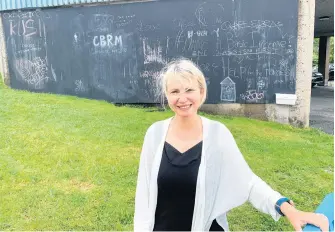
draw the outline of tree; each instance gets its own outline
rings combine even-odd
[[[329,61],[330,63],[334,63],[334,37],[331,37],[330,40],[330,56]]]
[[[318,61],[319,45],[319,38],[314,38],[313,47],[313,67],[318,65]]]
[[[316,66],[318,66],[319,47],[319,38],[314,38],[313,47],[313,67]],[[334,37],[331,37],[330,40],[330,52],[329,63],[334,63]]]

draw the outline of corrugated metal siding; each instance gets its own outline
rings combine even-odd
[[[108,2],[112,2],[115,0],[0,0],[0,11],[11,10],[15,10],[29,8],[33,8],[50,7],[66,5],[79,4],[89,3]]]

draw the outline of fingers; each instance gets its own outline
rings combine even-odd
[[[307,223],[312,224],[318,227],[323,231],[329,231],[329,224],[328,219],[325,215],[321,214],[311,213],[306,213],[305,218]]]
[[[329,231],[329,223],[328,219],[325,215],[321,214],[318,214],[316,215],[320,217],[319,221],[320,220],[321,225],[319,226],[322,231]]]
[[[301,225],[297,224],[294,224],[293,226],[295,231],[297,231],[301,232],[302,230],[302,229]]]
[[[291,200],[289,202],[294,208],[295,206],[295,205],[293,201]]]

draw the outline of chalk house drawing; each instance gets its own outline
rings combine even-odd
[[[226,77],[220,84],[221,84],[221,101],[228,101],[235,102],[236,100],[236,86],[234,82],[232,81],[230,77]]]

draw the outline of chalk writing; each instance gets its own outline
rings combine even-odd
[[[159,25],[160,24],[146,24],[141,21],[139,21],[137,25],[137,30],[141,32],[152,31],[158,30],[160,28]]]
[[[281,59],[279,62],[280,66],[280,68],[286,69],[288,65],[288,60],[284,59]]]
[[[121,27],[128,25],[132,23],[135,16],[136,15],[126,15],[124,16],[117,16],[114,22],[118,28]]]
[[[89,27],[90,29],[95,31],[106,32],[110,30],[114,22],[114,15],[106,14],[94,14],[92,17],[92,19],[89,24]]]
[[[82,81],[83,80],[76,80],[75,83],[76,86],[75,91],[78,92],[85,92],[86,90],[86,89]]]
[[[6,19],[19,19],[36,18],[41,18],[39,17],[47,18],[47,19],[51,18],[51,15],[46,11],[37,10],[35,11],[27,11],[19,12],[21,11],[15,12],[7,12],[2,14],[3,18]]]
[[[274,80],[274,84],[281,84],[285,82],[282,80]]]
[[[199,37],[207,36],[208,32],[205,30],[201,30],[203,31],[197,31],[194,33],[193,31],[189,31],[187,32],[188,34],[188,38],[192,38],[194,36],[192,35],[197,35]]]
[[[188,38],[192,38],[193,36],[193,31],[188,31]]]
[[[220,37],[219,30],[220,28],[215,29],[217,30],[213,30],[213,31],[218,39]]]
[[[164,65],[167,63],[162,54],[162,48],[160,44],[154,44],[150,46],[146,38],[145,37],[142,41],[143,45],[144,63],[144,64],[148,64],[154,62],[159,63]]]
[[[109,47],[113,47],[118,46],[122,48],[123,44],[122,40],[122,36],[120,35],[107,34],[107,35],[94,36],[93,39],[93,45],[97,47],[98,46],[104,47],[108,46]]]
[[[207,46],[207,41],[197,40],[192,40],[188,45],[188,46],[187,50],[192,52],[192,56],[207,56],[208,54]],[[184,44],[187,45],[187,43]]]
[[[284,76],[289,76],[290,74],[290,70],[286,69],[282,70],[284,69],[282,69],[266,68],[265,71],[265,75],[268,76],[277,76],[275,77]]]
[[[36,52],[42,50],[42,48],[40,47],[36,47],[35,44],[21,44],[21,49],[16,50],[15,53],[17,55],[19,55],[31,52]]]
[[[198,31],[196,32],[197,36],[207,36],[207,31]]]
[[[76,32],[74,35],[74,42],[77,43],[78,43],[78,36]]]
[[[241,21],[236,21],[230,22],[232,21],[227,21],[221,24],[221,29],[224,30],[231,30],[233,31],[240,30],[248,28],[259,30],[263,28],[275,28],[280,29],[283,25],[282,23],[277,21],[263,20],[253,20],[249,22]]]
[[[37,20],[29,18],[30,19],[14,20],[9,20],[9,28],[10,36],[17,36],[15,35],[29,37],[36,35],[40,36],[41,37],[45,37],[46,35],[45,30],[45,26],[44,22],[40,19],[37,19]]]
[[[148,71],[146,70],[140,73],[140,75],[141,78],[150,78],[152,77],[156,79],[160,76],[160,72],[158,71],[154,71],[150,70]]]
[[[282,13],[281,4],[272,5],[276,8],[258,9],[254,12],[250,11],[252,4],[247,1],[185,1],[178,2],[178,6],[166,1],[157,1],[140,4],[113,4],[82,9],[70,8],[65,11],[60,11],[53,9],[45,9],[41,11],[7,12],[1,14],[4,25],[6,47],[8,53],[9,68],[15,78],[29,88],[42,88],[59,91],[67,84],[73,93],[86,93],[93,96],[106,97],[110,100],[120,99],[151,102],[153,96],[160,92],[156,89],[160,79],[160,70],[171,60],[183,56],[195,62],[205,74],[205,79],[209,90],[208,103],[226,102],[263,103],[273,102],[273,92],[281,90],[288,92],[295,87],[296,41],[296,15],[287,8]],[[63,55],[67,60],[59,59],[58,55]],[[256,0],[257,4],[266,0]],[[91,88],[98,91],[87,91]]]

